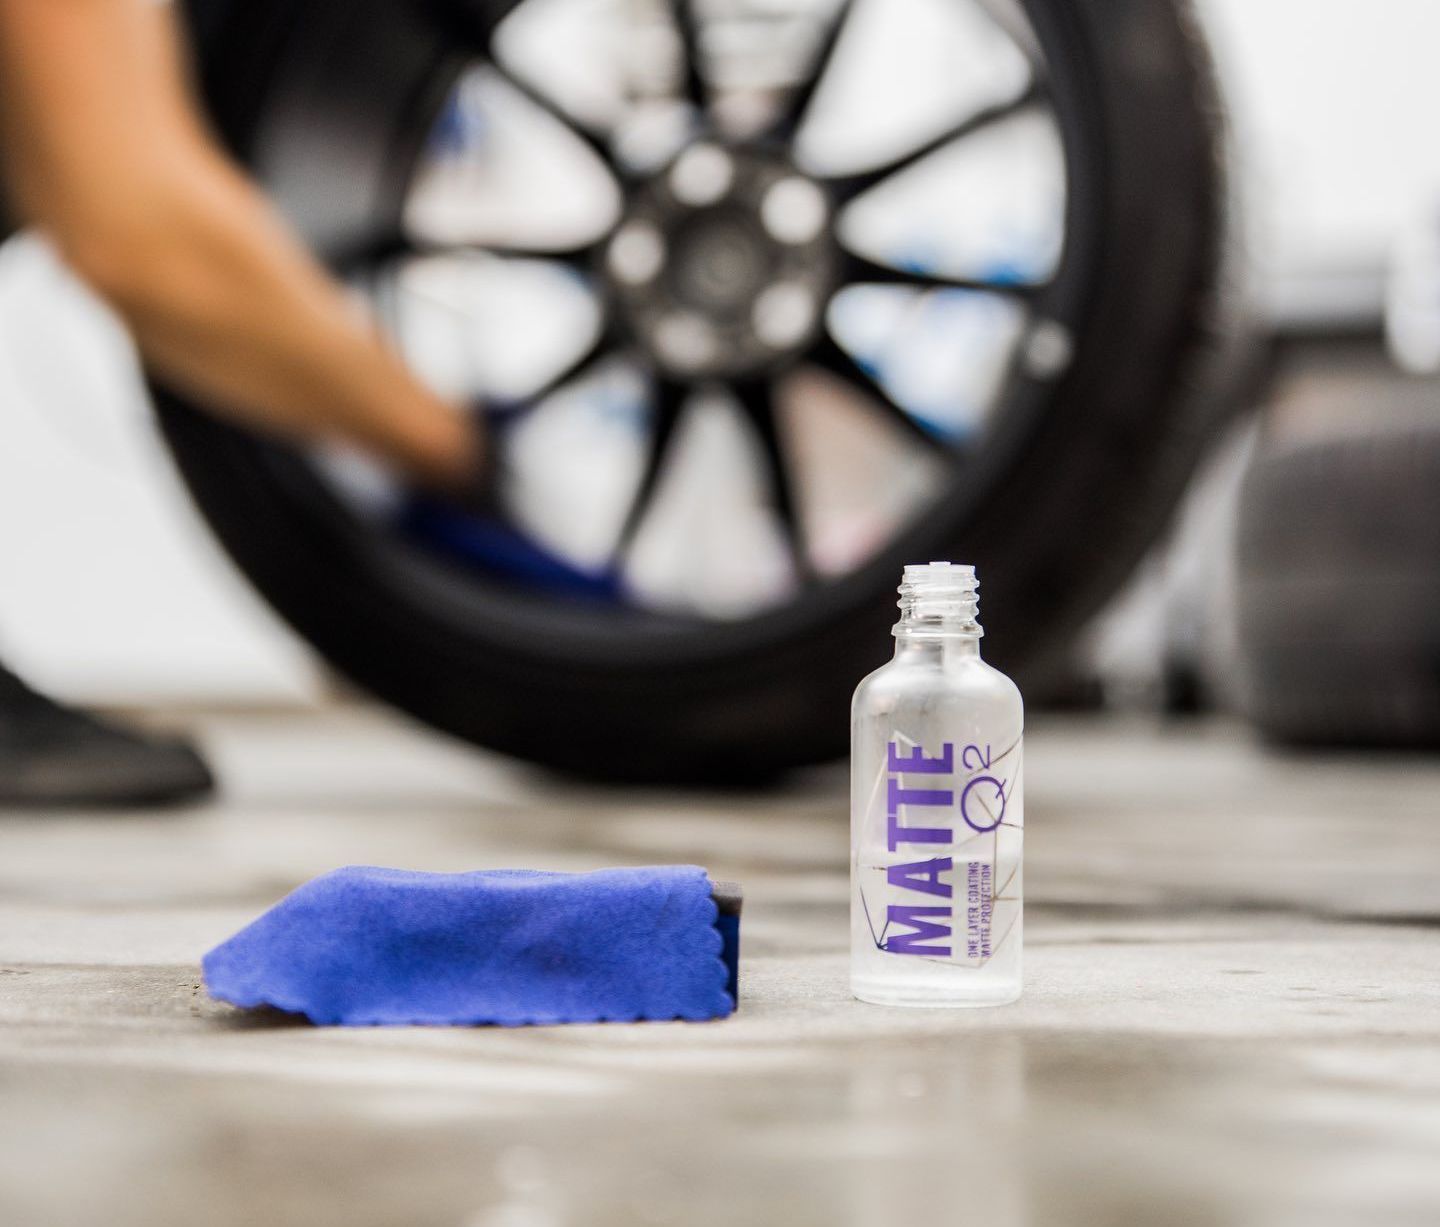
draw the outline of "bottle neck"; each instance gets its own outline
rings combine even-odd
[[[895,637],[896,641],[894,660],[912,664],[929,663],[947,664],[964,660],[979,660],[981,656],[979,636],[972,633],[930,631],[914,634],[902,634],[897,626]]]
[[[979,643],[983,630],[978,621],[978,585],[973,568],[945,563],[931,563],[907,567],[899,592],[901,617],[892,632],[896,640],[896,659],[909,661],[979,659]]]

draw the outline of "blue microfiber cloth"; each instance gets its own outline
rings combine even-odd
[[[309,882],[204,957],[203,972],[211,995],[241,1007],[270,1006],[325,1024],[521,1024],[719,1018],[735,1010],[733,955],[738,933],[736,909],[722,917],[705,871],[690,865],[567,874],[517,870],[440,874],[365,867],[346,867]]]

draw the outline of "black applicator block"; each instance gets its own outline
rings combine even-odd
[[[742,887],[736,883],[715,881],[711,879],[712,896],[718,910],[715,926],[722,938],[723,945],[721,955],[728,971],[727,990],[739,1009],[738,981],[739,935],[743,895]]]

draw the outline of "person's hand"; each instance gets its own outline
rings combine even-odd
[[[505,484],[503,432],[513,414],[509,406],[498,404],[473,405],[465,415],[468,434],[468,443],[453,474],[444,474],[438,482],[422,482],[420,497],[448,504],[454,510],[474,518],[499,521],[506,519],[503,497]]]

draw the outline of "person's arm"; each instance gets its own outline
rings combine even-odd
[[[332,436],[353,441],[427,482],[462,482],[477,466],[475,437],[460,411],[420,386],[205,130],[188,88],[171,7],[148,0],[0,0],[0,170],[18,219],[47,233],[69,264],[120,312],[152,370],[220,413],[294,437]]]

